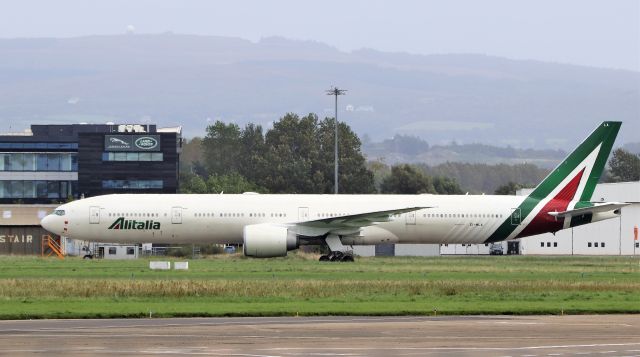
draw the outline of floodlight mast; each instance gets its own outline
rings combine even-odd
[[[335,137],[334,141],[335,145],[334,156],[334,194],[338,194],[339,190],[338,185],[338,171],[339,167],[338,160],[338,114],[337,110],[338,96],[346,94],[347,90],[340,89],[332,86],[331,89],[325,91],[327,95],[331,95],[335,97]]]

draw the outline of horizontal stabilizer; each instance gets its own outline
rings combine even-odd
[[[592,214],[612,211],[621,208],[625,206],[630,205],[630,203],[614,202],[608,202],[606,203],[594,204],[594,206],[575,209],[565,211],[561,212],[548,212],[549,215],[559,218],[564,217],[579,216],[585,214],[591,213]]]

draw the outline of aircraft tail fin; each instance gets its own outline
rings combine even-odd
[[[592,222],[593,211],[585,212],[582,221],[572,215],[580,209],[595,206],[590,201],[596,186],[601,176],[622,122],[607,121],[602,123],[572,152],[532,191],[517,208],[512,209],[512,213],[486,241],[491,242],[549,232],[553,232],[576,225]],[[561,213],[567,213],[567,220]]]
[[[602,123],[572,152],[530,193],[529,198],[542,200],[555,194],[563,194],[561,198],[571,200],[586,202],[590,201],[596,186],[602,174],[622,122],[607,121]]]

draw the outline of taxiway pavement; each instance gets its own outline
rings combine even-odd
[[[70,356],[123,355],[149,355],[272,356],[501,356],[523,357],[548,356],[640,356],[640,315],[581,315],[577,316],[453,316],[431,317],[302,317],[131,319],[89,320],[56,320],[0,321],[0,355],[61,355]]]

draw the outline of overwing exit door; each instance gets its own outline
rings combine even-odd
[[[416,223],[416,211],[406,212],[406,224],[409,225],[415,225]]]

